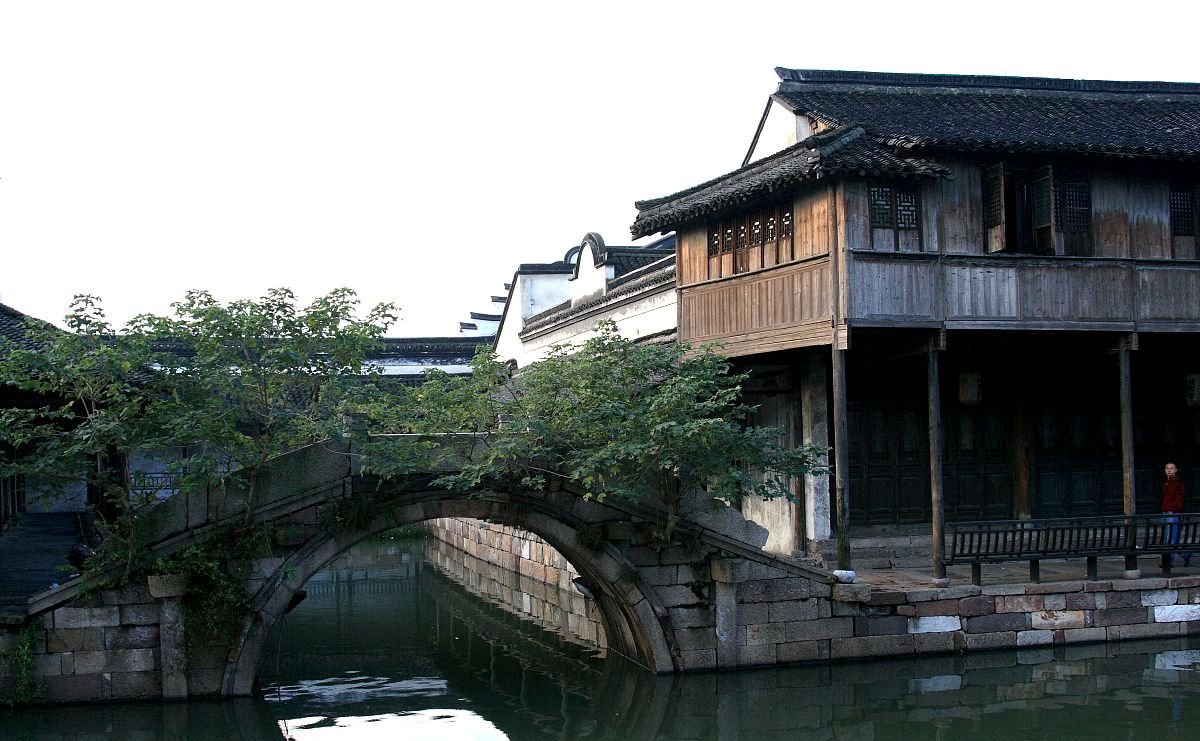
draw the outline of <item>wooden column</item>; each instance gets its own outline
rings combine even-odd
[[[1119,368],[1120,416],[1121,434],[1124,515],[1136,516],[1136,499],[1134,485],[1135,464],[1134,457],[1133,425],[1131,383],[1131,360],[1130,351],[1136,340],[1123,339],[1118,350]],[[1125,578],[1138,578],[1140,574],[1136,555],[1126,555],[1125,560]]]
[[[942,587],[949,586],[944,560],[944,513],[942,452],[943,442],[941,413],[939,351],[931,346],[927,354],[929,450],[932,522],[932,551],[933,581],[935,586]]]
[[[849,540],[848,441],[845,352],[841,347],[835,330],[832,346],[832,379],[834,442],[835,504],[837,523],[837,557],[839,570],[852,570]]]
[[[1031,499],[1032,479],[1032,455],[1033,443],[1032,416],[1029,402],[1025,399],[1020,399],[1015,409],[1016,465],[1016,498],[1015,505],[1017,518],[1025,520],[1032,518],[1032,503]]]

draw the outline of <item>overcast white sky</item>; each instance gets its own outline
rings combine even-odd
[[[961,2],[612,2],[584,3],[332,1],[74,2],[0,0],[0,300],[30,314],[57,321],[75,292],[97,293],[118,322],[140,311],[163,312],[190,287],[208,288],[224,298],[254,296],[273,286],[288,286],[307,298],[341,285],[357,289],[365,302],[395,301],[403,311],[392,335],[454,334],[469,310],[485,310],[519,263],[554,260],[589,231],[599,231],[610,244],[628,244],[634,199],[663,195],[738,167],[775,81],[774,67],[1200,81],[1200,10],[1195,2]]]

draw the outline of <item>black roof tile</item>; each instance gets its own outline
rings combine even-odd
[[[835,174],[853,174],[917,177],[941,176],[947,174],[946,168],[931,162],[897,155],[867,135],[863,127],[843,126],[810,137],[782,151],[722,176],[672,195],[634,203],[639,213],[631,229],[635,238],[672,228],[691,220],[728,209],[759,196]]]
[[[1200,159],[1200,83],[1134,82],[1040,78],[845,72],[778,68],[781,81],[775,99],[794,112],[806,114],[830,126],[861,125],[876,141],[893,147],[1007,151],[1092,153],[1130,157]]]

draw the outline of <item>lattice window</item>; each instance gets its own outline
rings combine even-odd
[[[1045,228],[1051,226],[1053,210],[1055,202],[1054,197],[1053,180],[1048,176],[1033,182],[1032,187],[1032,222],[1035,229]],[[1061,225],[1061,215],[1059,219]]]
[[[1060,230],[1067,233],[1088,233],[1091,229],[1091,213],[1090,184],[1085,182],[1067,182],[1061,184],[1061,225]],[[1038,220],[1035,214],[1035,225]]]
[[[1196,236],[1196,200],[1194,191],[1190,189],[1172,188],[1169,195],[1170,217],[1170,224],[1172,236]]]
[[[1004,164],[998,164],[984,168],[982,179],[984,210],[984,224],[986,228],[991,228],[1004,223],[1004,200],[1003,196],[1004,182]]]
[[[756,214],[751,218],[750,229],[750,243],[754,245],[761,245],[764,241],[764,217],[760,214]]]
[[[893,191],[891,187],[885,186],[872,186],[870,190],[870,219],[872,229],[895,229],[895,223],[893,216]]]
[[[791,210],[790,204],[785,206],[781,209],[780,220],[780,234],[781,238],[787,238],[792,236],[793,232],[793,216]]]
[[[741,221],[736,225],[735,248],[738,250],[743,250],[747,249],[749,244],[748,239],[749,235],[747,225],[745,221]]]
[[[732,251],[734,243],[734,227],[732,223],[725,223],[722,226],[723,237],[722,235],[722,252],[728,252]]]
[[[708,247],[707,251],[709,257],[714,257],[720,254],[721,248],[721,228],[719,224],[710,227],[708,237]]]
[[[765,233],[765,241],[770,242],[775,242],[778,238],[778,219],[773,211],[766,216]]]
[[[919,205],[917,191],[909,189],[896,188],[895,193],[895,223],[897,229],[914,230],[919,229]]]

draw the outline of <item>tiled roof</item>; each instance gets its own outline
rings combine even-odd
[[[1006,151],[1094,153],[1119,156],[1200,159],[1200,84],[1183,83],[1102,81],[1038,78],[848,72],[778,68],[781,82],[774,98],[790,110],[810,116],[830,126],[860,125],[876,140],[892,147]]]
[[[33,347],[34,343],[27,338],[26,323],[31,321],[43,324],[49,324],[28,316],[4,304],[0,304],[0,337],[17,345],[28,347]]]
[[[851,174],[923,177],[947,175],[946,169],[932,162],[896,155],[867,134],[862,127],[844,126],[812,136],[780,152],[730,173],[672,195],[634,203],[640,213],[631,228],[634,238],[675,227],[688,221],[731,208],[759,196],[819,178],[837,174]]]
[[[634,247],[607,247],[606,252],[605,263],[614,266],[614,278],[619,278],[668,256],[674,254],[674,249],[657,249]]]

